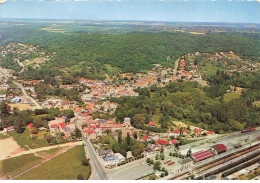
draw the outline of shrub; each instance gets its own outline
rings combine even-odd
[[[89,161],[87,159],[83,159],[85,160],[82,160],[82,165],[84,166],[88,166],[89,165]]]
[[[77,179],[80,180],[84,180],[84,178],[82,174],[78,174]]]
[[[168,176],[168,171],[166,169],[165,174],[165,176]]]
[[[166,175],[163,173],[161,173],[161,177],[164,177]]]

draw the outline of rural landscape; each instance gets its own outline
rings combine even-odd
[[[260,180],[260,36],[260,23],[179,22],[169,21],[57,19],[55,18],[0,18],[0,180],[208,180]],[[0,1],[1,5],[8,5],[8,1]]]

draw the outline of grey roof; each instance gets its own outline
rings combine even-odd
[[[191,162],[193,160],[190,158],[184,158],[186,159],[182,159],[178,162],[181,164],[185,164]]]
[[[117,156],[107,155],[108,156],[103,156],[103,160],[106,161],[117,160],[119,158]]]
[[[113,152],[111,149],[107,149],[109,150],[105,150],[98,152],[99,157],[100,156],[103,156],[109,154]]]

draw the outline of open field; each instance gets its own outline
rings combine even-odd
[[[84,177],[84,179],[88,179],[90,175],[90,166],[83,166],[82,163],[83,158],[85,158],[85,153],[83,147],[84,146],[77,146],[68,151],[50,160],[36,168],[29,171],[22,175],[17,178],[19,180],[76,180],[78,175],[78,174],[82,174]]]
[[[10,106],[13,111],[14,106],[15,107],[19,108],[20,111],[29,109],[32,110],[35,108],[27,104],[7,104],[10,105]]]
[[[0,171],[0,176],[4,176],[8,178],[8,177],[10,178],[24,171],[29,168],[30,168],[39,163],[42,159],[42,158],[35,156],[32,152],[31,154],[27,154],[12,158],[6,159],[2,161],[2,167],[3,169],[2,174]]]
[[[17,133],[14,131],[9,132],[9,135],[13,136],[13,137],[22,148],[24,148],[28,149],[27,145],[28,146],[30,147],[28,148],[37,148],[47,146],[49,145],[47,141],[44,139],[32,139],[34,140],[30,139],[30,137],[29,133],[26,129],[22,134]]]
[[[211,61],[205,60],[204,60],[200,62],[198,66],[198,68],[199,72],[203,75],[201,76],[205,76],[206,78],[212,75],[215,75],[218,69],[221,71],[222,69],[223,71],[223,69],[219,67],[215,64],[214,65]]]
[[[41,151],[39,152],[37,152],[37,154],[42,155],[48,155],[53,154],[59,151],[61,148],[53,148],[53,149]]]
[[[7,138],[0,140],[0,159],[5,158],[11,154],[12,153],[19,150],[20,148],[20,147],[13,138]]]

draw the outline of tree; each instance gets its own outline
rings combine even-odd
[[[169,171],[165,170],[165,176],[168,176],[168,172]]]
[[[39,128],[43,126],[43,122],[41,118],[42,117],[35,117],[33,121],[33,125],[35,128]]]
[[[21,113],[20,112],[19,108],[15,107],[14,106],[13,111],[14,115],[17,116]]]
[[[32,126],[31,133],[33,134],[37,134],[38,132],[37,128],[33,127]]]
[[[82,162],[83,167],[84,166],[88,166],[89,165],[89,161],[87,159],[83,159]]]
[[[16,117],[16,119],[14,123],[14,130],[18,133],[23,133],[25,129],[23,125],[22,119],[20,117]]]
[[[163,177],[166,175],[163,173],[162,172],[160,176]]]
[[[158,160],[159,159],[159,155],[157,154],[156,153],[155,159]]]
[[[51,135],[52,134],[47,134],[46,137],[46,141],[47,139],[48,143],[50,143],[56,138]]]
[[[75,134],[76,138],[78,138],[82,137],[81,131],[77,128],[75,130]]]
[[[187,152],[186,157],[191,157],[192,155],[191,147]]]
[[[78,174],[77,179],[78,180],[84,180],[84,176],[82,174]]]
[[[146,160],[147,163],[150,163],[151,161],[150,157],[149,159],[148,157]]]
[[[9,116],[11,112],[11,108],[5,101],[3,104],[2,102],[1,109],[1,114],[5,116]]]
[[[161,156],[161,160],[164,160],[165,159],[165,155],[162,154]]]
[[[135,140],[136,138],[137,140],[138,136],[137,131],[136,133],[135,131],[133,135]]]
[[[131,143],[131,138],[129,133],[127,133],[127,136],[126,141],[129,146]]]
[[[162,164],[158,161],[157,160],[154,164],[153,169],[156,170],[160,170],[161,169],[160,165]]]

